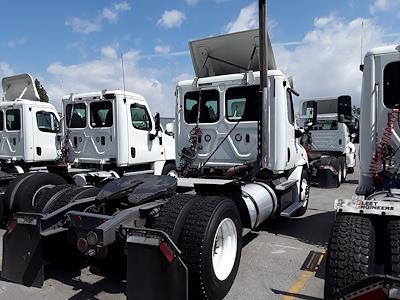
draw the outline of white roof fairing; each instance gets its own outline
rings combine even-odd
[[[248,70],[259,71],[259,29],[251,30],[228,34],[197,40],[189,42],[189,47],[193,65],[196,76],[200,78],[205,77],[230,74],[246,72]],[[268,69],[272,70],[276,69],[276,65],[271,43],[268,34],[267,36],[268,58]]]
[[[40,99],[39,95],[36,88],[33,78],[30,74],[21,74],[16,76],[5,77],[2,79],[2,85],[4,96],[4,101],[14,101],[20,98],[21,94],[23,93],[24,89],[26,89],[24,94],[22,95],[22,99],[28,100],[39,101]]]

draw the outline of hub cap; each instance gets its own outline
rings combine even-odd
[[[212,250],[212,260],[213,270],[216,277],[221,281],[225,280],[228,277],[232,270],[236,259],[237,249],[237,232],[235,224],[230,218],[224,218],[219,225],[214,238]]]
[[[309,186],[308,182],[306,178],[303,178],[301,184],[301,191],[300,195],[301,199],[300,199],[303,203],[304,208],[307,204],[309,197]]]

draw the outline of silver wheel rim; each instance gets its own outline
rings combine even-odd
[[[172,170],[168,172],[167,175],[173,177],[177,178],[178,176],[178,174],[176,170]]]
[[[343,181],[342,180],[342,168],[343,167],[339,166],[338,174],[339,182]]]
[[[301,189],[300,198],[303,203],[303,207],[305,207],[307,205],[308,199],[309,189],[308,182],[306,178],[303,178],[301,184]]]
[[[32,207],[35,205],[37,196],[43,191],[54,187],[56,186],[52,184],[47,184],[49,185],[45,185],[39,188],[34,194],[32,198],[32,203],[31,201]]]
[[[215,234],[212,249],[212,264],[214,273],[217,278],[221,281],[225,280],[231,273],[236,259],[237,251],[237,232],[235,224],[232,219],[228,218],[224,218],[220,223]]]

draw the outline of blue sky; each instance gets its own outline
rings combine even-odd
[[[158,111],[165,116],[172,116],[174,105],[174,86],[179,79],[190,79],[193,75],[191,61],[187,51],[188,40],[257,27],[257,2],[245,0],[201,0],[147,1],[143,0],[109,1],[52,1],[48,0],[34,1],[13,0],[2,3],[2,17],[0,21],[0,76],[29,72],[41,80],[54,104],[59,108],[62,95],[72,92],[87,92],[95,90],[122,88],[120,56],[123,52],[125,58],[127,90],[141,93],[147,97],[153,112]],[[271,37],[279,68],[295,78],[295,85],[303,97],[324,96],[335,94],[352,94],[354,103],[358,102],[362,74],[358,70],[360,59],[360,43],[361,21],[364,21],[364,50],[385,44],[400,43],[400,0],[319,0],[289,1],[269,0],[268,5]]]

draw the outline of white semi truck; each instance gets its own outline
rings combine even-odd
[[[176,112],[175,139],[179,171],[185,178],[177,180],[170,176],[136,175],[113,180],[106,184],[96,196],[79,199],[75,197],[85,188],[70,187],[61,191],[55,188],[40,196],[38,214],[19,213],[10,221],[4,240],[2,276],[9,280],[27,285],[41,286],[43,282],[43,260],[61,260],[70,264],[80,262],[84,258],[90,264],[126,268],[127,280],[127,298],[133,299],[222,299],[228,292],[235,278],[239,265],[242,246],[242,233],[256,227],[269,218],[300,216],[306,212],[309,199],[309,171],[306,150],[296,141],[301,135],[294,118],[292,97],[295,93],[285,75],[276,69],[273,53],[265,28],[265,1],[260,0],[260,29],[194,41],[189,44],[196,75],[196,79],[180,82],[176,89]],[[176,186],[194,186],[195,194],[182,194],[176,191]]]
[[[305,100],[302,104],[301,113],[300,117],[304,124],[305,129],[308,134],[303,136],[310,138],[304,141],[305,147],[307,151],[309,158],[312,177],[312,182],[318,184],[319,187],[331,188],[340,186],[341,183],[345,182],[347,174],[353,173],[356,162],[356,158],[355,147],[352,141],[353,138],[351,130],[355,126],[350,126],[352,121],[351,96],[341,96],[337,97],[328,97]],[[317,102],[317,122],[312,126],[307,126],[307,120],[306,113],[309,101],[313,101]]]
[[[36,198],[47,189],[59,185],[76,183],[78,185],[96,184],[110,177],[118,177],[125,172],[136,173],[150,173],[158,175],[164,174],[176,176],[174,140],[171,136],[164,134],[159,123],[159,114],[152,118],[147,102],[141,95],[124,91],[105,91],[70,95],[63,98],[63,116],[61,120],[53,104],[41,102],[32,77],[29,73],[3,78],[2,82],[4,98],[0,105],[0,223],[12,216],[16,211],[31,211],[36,204]]]
[[[400,46],[395,45],[372,49],[367,52],[364,59],[361,102],[360,129],[360,180],[354,196],[350,199],[339,199],[335,200],[336,219],[333,225],[328,248],[325,281],[325,299],[399,299],[400,291],[400,170],[400,119]]]

